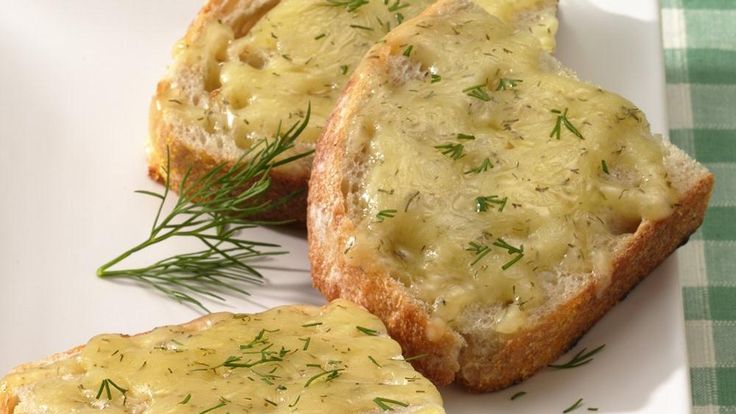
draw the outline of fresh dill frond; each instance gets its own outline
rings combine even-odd
[[[277,130],[272,140],[266,139],[255,145],[231,165],[224,163],[218,165],[198,178],[193,178],[191,167],[183,176],[178,186],[179,197],[169,212],[165,213],[164,208],[171,192],[170,160],[168,154],[165,170],[165,188],[162,192],[144,191],[136,192],[156,198],[159,205],[147,239],[109,261],[97,269],[97,276],[108,279],[127,279],[155,289],[172,299],[208,311],[200,300],[204,298],[225,301],[224,293],[249,295],[242,285],[262,283],[262,275],[250,263],[267,257],[287,253],[276,249],[281,247],[275,244],[241,239],[239,233],[266,223],[252,218],[284,205],[297,193],[291,194],[275,201],[262,201],[271,184],[269,173],[275,168],[311,154],[311,151],[285,157],[309,122],[311,108],[307,108],[305,119],[294,124],[285,133]],[[132,255],[149,247],[176,238],[195,239],[203,245],[202,250],[172,255],[147,266],[115,270],[111,269]],[[281,224],[284,222],[271,222],[267,224]]]
[[[436,83],[441,81],[442,79],[441,75],[437,74],[432,74],[430,75],[431,81],[431,83]]]
[[[606,160],[601,160],[601,168],[604,173],[608,175],[610,174]]]
[[[562,364],[551,364],[547,366],[557,369],[566,369],[575,368],[587,364],[593,360],[593,356],[600,352],[606,346],[604,344],[586,353],[587,348],[584,348],[575,355],[573,357],[570,361]]]
[[[408,45],[403,52],[402,55],[406,57],[410,57],[413,49],[413,45]]]

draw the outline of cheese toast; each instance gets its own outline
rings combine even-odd
[[[499,390],[525,379],[560,356],[601,317],[693,233],[702,222],[714,180],[712,173],[651,131],[645,115],[628,100],[579,79],[547,52],[537,36],[512,26],[467,0],[441,0],[417,17],[404,23],[369,51],[352,76],[318,144],[311,177],[308,215],[309,249],[314,285],[329,299],[340,297],[357,302],[381,318],[407,354],[427,354],[412,364],[437,384],[458,382],[475,391]]]
[[[362,308],[343,300],[337,300],[321,308],[309,306],[286,306],[255,314],[212,314],[182,325],[164,326],[139,335],[98,335],[84,345],[35,363],[20,366],[0,381],[0,414],[78,413],[202,413],[206,412],[269,413],[375,413],[389,409],[399,413],[444,414],[441,398],[436,388],[404,361],[398,344],[389,338],[382,323]]]

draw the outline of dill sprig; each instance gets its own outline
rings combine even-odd
[[[265,139],[248,151],[232,165],[219,164],[200,178],[191,179],[191,168],[185,173],[178,187],[179,198],[168,213],[164,213],[164,207],[170,194],[170,161],[167,156],[165,189],[161,193],[141,190],[136,192],[156,198],[160,201],[148,238],[98,268],[97,275],[102,278],[128,279],[153,288],[176,301],[209,311],[199,299],[206,298],[224,301],[223,293],[249,295],[242,285],[262,283],[262,275],[248,262],[287,252],[273,250],[281,246],[275,244],[241,239],[239,233],[266,223],[251,218],[288,202],[296,194],[291,194],[275,201],[261,201],[271,184],[269,174],[272,169],[309,155],[311,152],[280,158],[294,147],[294,142],[308,124],[311,111],[309,107],[305,117],[282,134],[279,127],[272,140]],[[174,238],[196,239],[204,245],[203,250],[173,255],[144,267],[113,270],[110,269],[135,253]],[[284,222],[272,222],[268,224],[281,224]]]
[[[587,364],[593,360],[593,356],[601,351],[605,346],[604,344],[586,353],[587,348],[584,348],[577,353],[571,360],[563,364],[551,364],[547,366],[558,369],[566,369],[575,368]]]

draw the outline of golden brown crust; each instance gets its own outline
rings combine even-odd
[[[391,50],[389,45],[375,46],[354,73],[318,144],[310,182],[308,219],[309,249],[314,285],[329,299],[341,297],[361,304],[385,322],[391,335],[402,345],[405,355],[429,354],[413,363],[420,372],[440,386],[456,380],[473,391],[488,391],[502,389],[526,378],[556,359],[628,292],[682,243],[702,222],[713,183],[713,176],[705,171],[697,174],[696,182],[683,195],[670,217],[658,222],[643,222],[614,262],[611,284],[601,291],[592,282],[533,325],[500,340],[488,338],[484,333],[462,335],[446,326],[432,323],[426,305],[411,295],[404,286],[392,278],[386,269],[372,263],[363,263],[359,266],[348,263],[343,252],[356,224],[347,215],[346,185],[348,178],[347,128],[370,90],[367,78],[386,69],[386,59]],[[449,2],[441,2],[424,13],[440,13]]]
[[[156,102],[167,94],[171,87],[169,79],[163,79],[159,83],[151,104],[149,116],[149,156],[148,175],[155,180],[164,184],[168,150],[170,166],[170,188],[176,190],[187,170],[191,168],[190,182],[199,178],[212,168],[225,162],[230,166],[234,163],[230,160],[224,160],[200,148],[193,147],[189,141],[177,135],[174,128],[163,119],[162,112],[156,109]],[[286,205],[275,208],[252,218],[260,220],[292,220],[303,223],[306,219],[306,194],[311,156],[294,162],[295,168],[273,170],[270,174],[271,187],[262,199],[254,200],[254,204],[269,201],[279,200],[289,195],[293,196]],[[200,35],[207,22],[218,20],[226,21],[238,30],[236,35],[242,36],[264,15],[277,4],[279,0],[211,0],[206,3],[190,26],[184,38],[184,42],[192,42]],[[251,14],[243,14],[243,10],[255,7]]]

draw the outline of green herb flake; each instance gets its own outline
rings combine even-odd
[[[328,382],[339,376],[341,371],[344,371],[344,369],[334,369],[332,370],[327,370],[313,376],[305,383],[304,388],[309,387],[313,382],[322,377],[326,377],[324,382]]]
[[[440,75],[436,74],[431,74],[431,83],[436,83],[441,81],[442,79],[442,77]]]
[[[445,144],[437,145],[433,147],[438,150],[443,154],[454,160],[459,160],[465,156],[464,151],[464,145],[457,143],[447,143]]]
[[[608,167],[608,166],[605,160],[601,160],[601,168],[604,173],[608,175],[610,174]]]
[[[493,244],[493,245],[501,248],[507,250],[509,255],[516,254],[516,256],[502,266],[502,270],[506,270],[512,266],[524,257],[524,246],[522,245],[518,248],[513,246],[509,244],[501,238],[498,238]]]
[[[381,397],[377,397],[372,400],[377,405],[384,411],[392,411],[394,410],[389,404],[402,407],[408,407],[409,405],[408,403]]]
[[[359,30],[373,31],[374,29],[370,27],[362,25],[352,24],[350,25],[348,25],[352,28],[361,29]]]
[[[603,350],[606,344],[604,344],[586,353],[587,348],[584,348],[575,354],[571,360],[565,363],[561,364],[551,364],[547,366],[557,369],[569,369],[578,367],[587,364],[593,360],[593,356]]]
[[[356,326],[356,329],[365,334],[371,336],[378,336],[379,334],[379,332],[378,331],[373,329],[367,328],[360,326]]]
[[[112,400],[112,393],[110,387],[111,386],[123,395],[124,399],[128,400],[126,395],[128,390],[121,387],[111,380],[112,379],[107,378],[102,380],[100,387],[97,393],[95,398],[100,399],[104,390],[107,400]]]
[[[373,357],[369,355],[368,357],[378,368],[382,368],[382,367]]]
[[[191,399],[191,395],[190,393],[186,395],[183,400],[178,403],[179,405],[183,405],[187,404],[190,400]]]
[[[479,174],[483,172],[484,172],[493,167],[493,166],[489,158],[485,158],[482,162],[481,164],[474,168],[468,170],[463,173],[466,174],[472,174],[470,173]]]
[[[515,87],[520,83],[524,81],[517,79],[513,79],[501,78],[500,80],[499,78],[499,83],[496,89],[496,91],[511,89]]]
[[[318,40],[325,37],[327,35],[324,33],[322,33],[320,34],[315,37],[314,36],[314,40]]]
[[[413,45],[408,45],[405,49],[402,54],[403,56],[410,57],[413,49]]]
[[[491,252],[489,246],[474,242],[470,242],[468,247],[464,250],[472,252],[475,256],[475,259],[471,262],[471,266],[474,265],[482,259],[486,255]]]
[[[582,405],[583,400],[584,399],[580,398],[572,405],[563,411],[563,414],[565,414],[575,410],[581,407]]]
[[[460,140],[474,140],[477,138],[473,135],[461,133],[458,133],[457,135],[457,139]]]
[[[302,327],[311,327],[318,326],[324,324],[321,322],[313,322],[311,323],[303,324]]]
[[[501,198],[496,195],[491,195],[489,196],[480,196],[475,199],[475,211],[478,213],[485,212],[494,204],[498,206],[498,211],[502,212],[504,209],[508,200],[507,197]]]
[[[340,67],[340,71],[343,75],[347,74],[349,66],[347,65],[341,65]]]
[[[550,112],[557,115],[556,119],[555,126],[549,135],[549,137],[554,137],[558,140],[560,139],[562,126],[572,133],[580,139],[585,139],[582,135],[577,129],[569,120],[567,116],[568,108],[565,108],[563,112],[557,109],[550,110]]]
[[[401,4],[401,0],[396,0],[391,4],[389,4],[388,0],[384,0],[384,4],[387,5],[388,11],[391,12],[396,12],[404,8],[409,7],[409,4],[405,3]]]
[[[522,397],[528,393],[524,391],[519,391],[511,396],[510,399],[512,401]]]
[[[397,210],[395,209],[385,209],[387,210],[383,210],[379,211],[376,215],[377,220],[378,218],[378,222],[382,222],[386,219],[389,218],[393,218],[397,212]]]
[[[346,11],[352,12],[365,5],[369,4],[369,0],[327,0],[325,5],[336,7],[345,7]]]
[[[485,89],[485,83],[465,88],[462,92],[469,96],[486,102],[491,100],[490,96]]]

